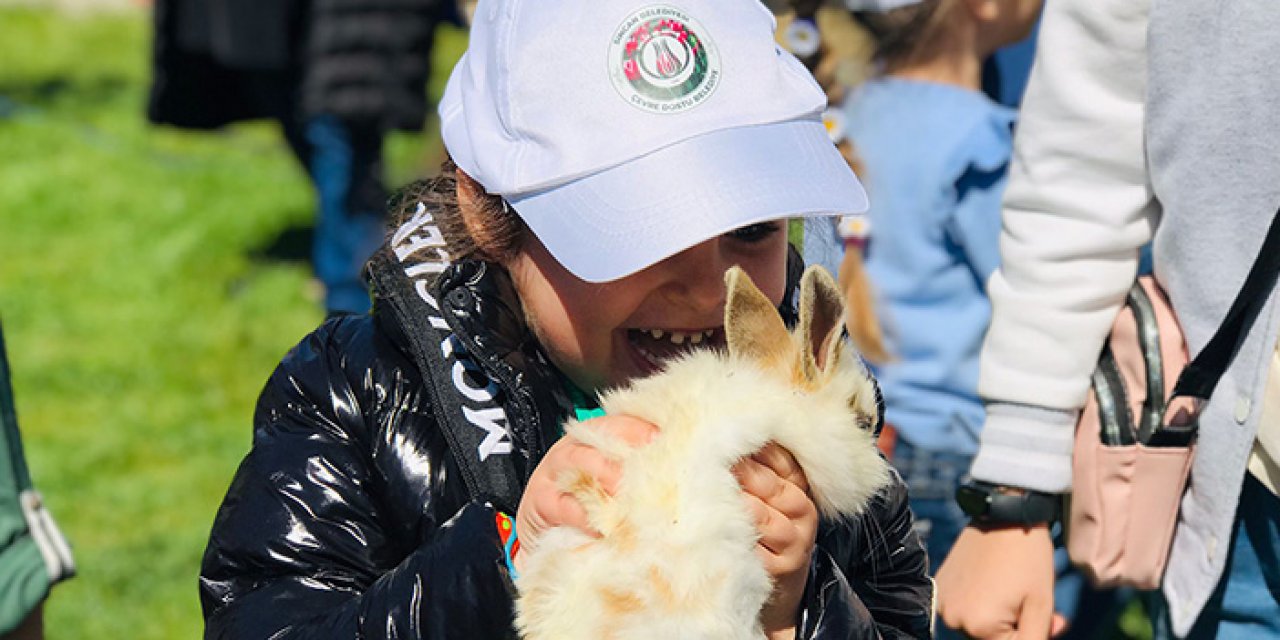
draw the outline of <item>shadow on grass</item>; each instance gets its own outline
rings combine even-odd
[[[101,104],[136,90],[136,83],[120,76],[96,76],[88,78],[66,77],[61,76],[30,81],[0,81],[0,117],[7,116],[22,108],[42,109],[58,103]]]
[[[315,230],[312,224],[288,226],[268,242],[260,246],[250,249],[248,255],[254,263],[302,263],[311,264],[311,251]]]
[[[232,298],[238,298],[246,294],[255,282],[267,271],[274,267],[283,266],[301,266],[306,268],[308,272],[313,272],[312,259],[312,247],[315,229],[311,223],[305,223],[285,227],[273,237],[260,245],[249,248],[246,253],[250,262],[249,271],[233,279],[227,284],[227,295]],[[317,301],[321,294],[318,282],[313,280],[309,296]]]

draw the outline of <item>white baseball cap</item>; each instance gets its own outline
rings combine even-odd
[[[604,282],[627,276],[708,239],[740,227],[775,219],[857,213],[867,210],[867,197],[853,172],[830,141],[821,119],[826,96],[801,63],[774,43],[774,17],[759,1],[745,0],[479,0],[468,49],[453,71],[439,107],[444,141],[456,164],[491,192],[504,197],[559,262],[583,281]]]

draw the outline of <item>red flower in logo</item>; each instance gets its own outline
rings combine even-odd
[[[633,59],[626,59],[623,64],[623,70],[626,78],[630,81],[636,81],[640,76],[640,71],[636,61]]]

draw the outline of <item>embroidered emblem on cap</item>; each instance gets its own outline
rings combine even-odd
[[[623,99],[637,108],[660,114],[676,113],[693,108],[705,101],[719,85],[721,70],[719,55],[703,27],[684,12],[668,5],[652,5],[631,13],[615,31],[609,47],[608,68],[611,80]]]

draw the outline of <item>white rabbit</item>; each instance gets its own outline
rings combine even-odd
[[[792,453],[806,475],[820,515],[830,518],[857,515],[889,479],[888,467],[874,446],[872,431],[878,411],[873,381],[841,337],[843,307],[838,290],[829,273],[812,267],[802,276],[800,316],[796,332],[788,333],[776,309],[739,268],[725,274],[728,288],[725,316],[727,351],[701,350],[669,362],[664,371],[603,396],[605,413],[633,415],[658,425],[660,432],[649,444],[634,448],[585,424],[570,421],[565,432],[622,462],[623,474],[612,498],[586,473],[566,473],[556,481],[584,504],[591,525],[603,534],[598,540],[570,527],[557,527],[540,536],[536,549],[524,549],[523,570],[518,580],[517,625],[526,640],[757,640],[764,635],[758,616],[772,590],[771,579],[753,550],[759,536],[730,467],[773,440]]]

